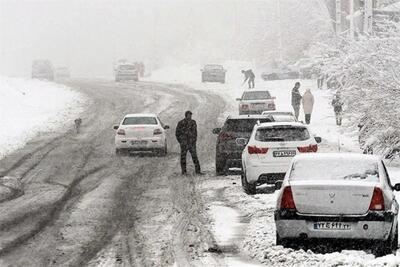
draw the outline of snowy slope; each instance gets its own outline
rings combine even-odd
[[[77,117],[82,111],[85,100],[84,96],[62,85],[44,81],[13,78],[0,77],[0,123],[2,126],[0,130],[0,158],[22,146],[29,140],[41,132],[58,131],[62,132],[73,127],[73,118]]]

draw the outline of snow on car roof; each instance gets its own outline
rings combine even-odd
[[[282,126],[299,126],[307,128],[308,127],[304,124],[300,122],[271,122],[267,123],[262,123],[256,126],[259,127],[265,127]]]
[[[265,115],[260,114],[256,114],[254,115],[230,115],[229,114],[228,119],[257,119],[262,118],[260,119],[267,118],[267,116]]]
[[[376,155],[371,155],[356,153],[306,153],[302,154],[299,154],[294,157],[293,161],[297,162],[298,161],[306,161],[321,160],[325,160],[329,161],[334,160],[346,160],[355,161],[380,161],[381,157]]]
[[[293,114],[293,112],[289,110],[271,110],[269,111],[263,111],[262,114],[263,115],[275,114],[282,113]]]
[[[137,113],[133,114],[128,114],[124,116],[126,117],[157,117],[157,115],[156,114],[146,113]]]

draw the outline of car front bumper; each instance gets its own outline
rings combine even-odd
[[[271,174],[282,174],[286,173],[289,167],[292,158],[288,158],[287,162],[274,162],[266,163],[250,164],[246,164],[246,177],[248,182],[251,183],[255,183],[257,182],[265,176]],[[278,175],[281,176],[283,175]]]
[[[275,217],[276,231],[280,238],[325,239],[353,239],[376,240],[387,240],[391,232],[392,226],[395,221],[395,217],[396,215],[390,212],[371,212],[366,215],[360,216],[315,216],[301,215],[295,212],[285,211],[275,211]],[[317,228],[317,223],[323,223],[328,224],[331,229],[326,229],[322,230]],[[348,226],[351,228],[344,230],[332,229],[339,225],[339,224]]]

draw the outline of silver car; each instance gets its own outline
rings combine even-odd
[[[378,156],[355,154],[304,154],[294,157],[289,170],[284,179],[277,201],[275,213],[276,235],[276,245],[290,246],[300,240],[325,239],[345,239],[370,241],[374,243],[374,253],[381,255],[388,254],[397,249],[398,239],[398,222],[397,218],[399,207],[394,195],[394,190],[400,191],[400,184],[392,184],[383,162]]]
[[[274,110],[276,109],[275,101],[275,97],[271,97],[271,96],[268,90],[247,90],[249,91],[244,91],[242,97],[237,99],[239,102],[239,115],[258,114],[262,114],[263,111]]]

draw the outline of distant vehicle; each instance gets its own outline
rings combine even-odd
[[[298,79],[300,76],[299,72],[296,70],[292,69],[288,67],[283,67],[285,68],[275,69],[271,71],[262,72],[261,77],[262,79],[266,81],[273,80],[277,80],[294,79]]]
[[[213,129],[213,133],[218,135],[217,139],[215,160],[216,172],[217,175],[226,175],[230,168],[237,168],[241,169],[242,166],[241,161],[241,155],[245,145],[239,145],[234,141],[238,138],[244,138],[249,139],[250,136],[255,124],[259,122],[263,123],[272,121],[270,119],[260,115],[240,115],[238,116],[228,116],[222,128],[217,128]]]
[[[134,81],[138,81],[139,79],[139,70],[137,64],[133,63],[121,63],[117,65],[115,69],[115,80],[116,82],[133,80]]]
[[[297,120],[292,111],[278,111],[274,110],[276,111],[263,111],[262,114],[272,119],[272,121],[277,122],[296,122]]]
[[[239,115],[252,114],[261,114],[263,111],[274,110],[276,109],[275,102],[275,97],[271,97],[269,91],[265,90],[261,91],[253,90],[248,90],[243,92],[242,97],[237,99],[239,102]]]
[[[310,79],[312,78],[315,71],[314,68],[314,64],[313,59],[309,58],[300,58],[294,65],[293,63],[293,68],[295,68],[298,70],[301,79]]]
[[[168,125],[164,125],[155,114],[128,114],[123,119],[119,125],[113,127],[116,131],[115,140],[116,153],[120,154],[124,152],[154,152],[160,155],[165,156],[167,153],[167,143],[165,130],[170,128]]]
[[[342,153],[338,154],[331,153],[327,154],[301,155],[294,158],[286,175],[277,199],[275,214],[276,234],[276,244],[291,247],[300,240],[319,239],[346,239],[359,240],[371,242],[375,253],[379,255],[389,254],[397,250],[398,240],[398,214],[399,206],[394,195],[394,190],[400,191],[400,184],[393,184],[381,159],[377,156],[357,154]]]
[[[34,79],[42,79],[52,81],[54,81],[54,68],[50,61],[48,60],[34,60],[32,64],[32,68],[31,77]]]
[[[67,80],[71,78],[69,69],[66,67],[59,67],[55,69],[55,79],[58,80]]]
[[[317,152],[318,148],[317,143],[321,142],[321,138],[313,136],[307,125],[297,122],[286,123],[282,122],[274,122],[270,123],[256,124],[248,142],[245,138],[239,138],[236,140],[237,144],[242,145],[246,144],[246,148],[242,152],[242,185],[245,191],[249,194],[254,194],[256,191],[256,186],[265,183],[275,185],[276,189],[280,188],[281,183],[289,167],[291,161],[294,156],[300,153],[304,153]]]
[[[212,64],[207,64],[209,65],[205,65],[203,69],[201,69],[202,75],[202,82],[216,82],[225,83],[226,70],[224,69],[222,65]]]

